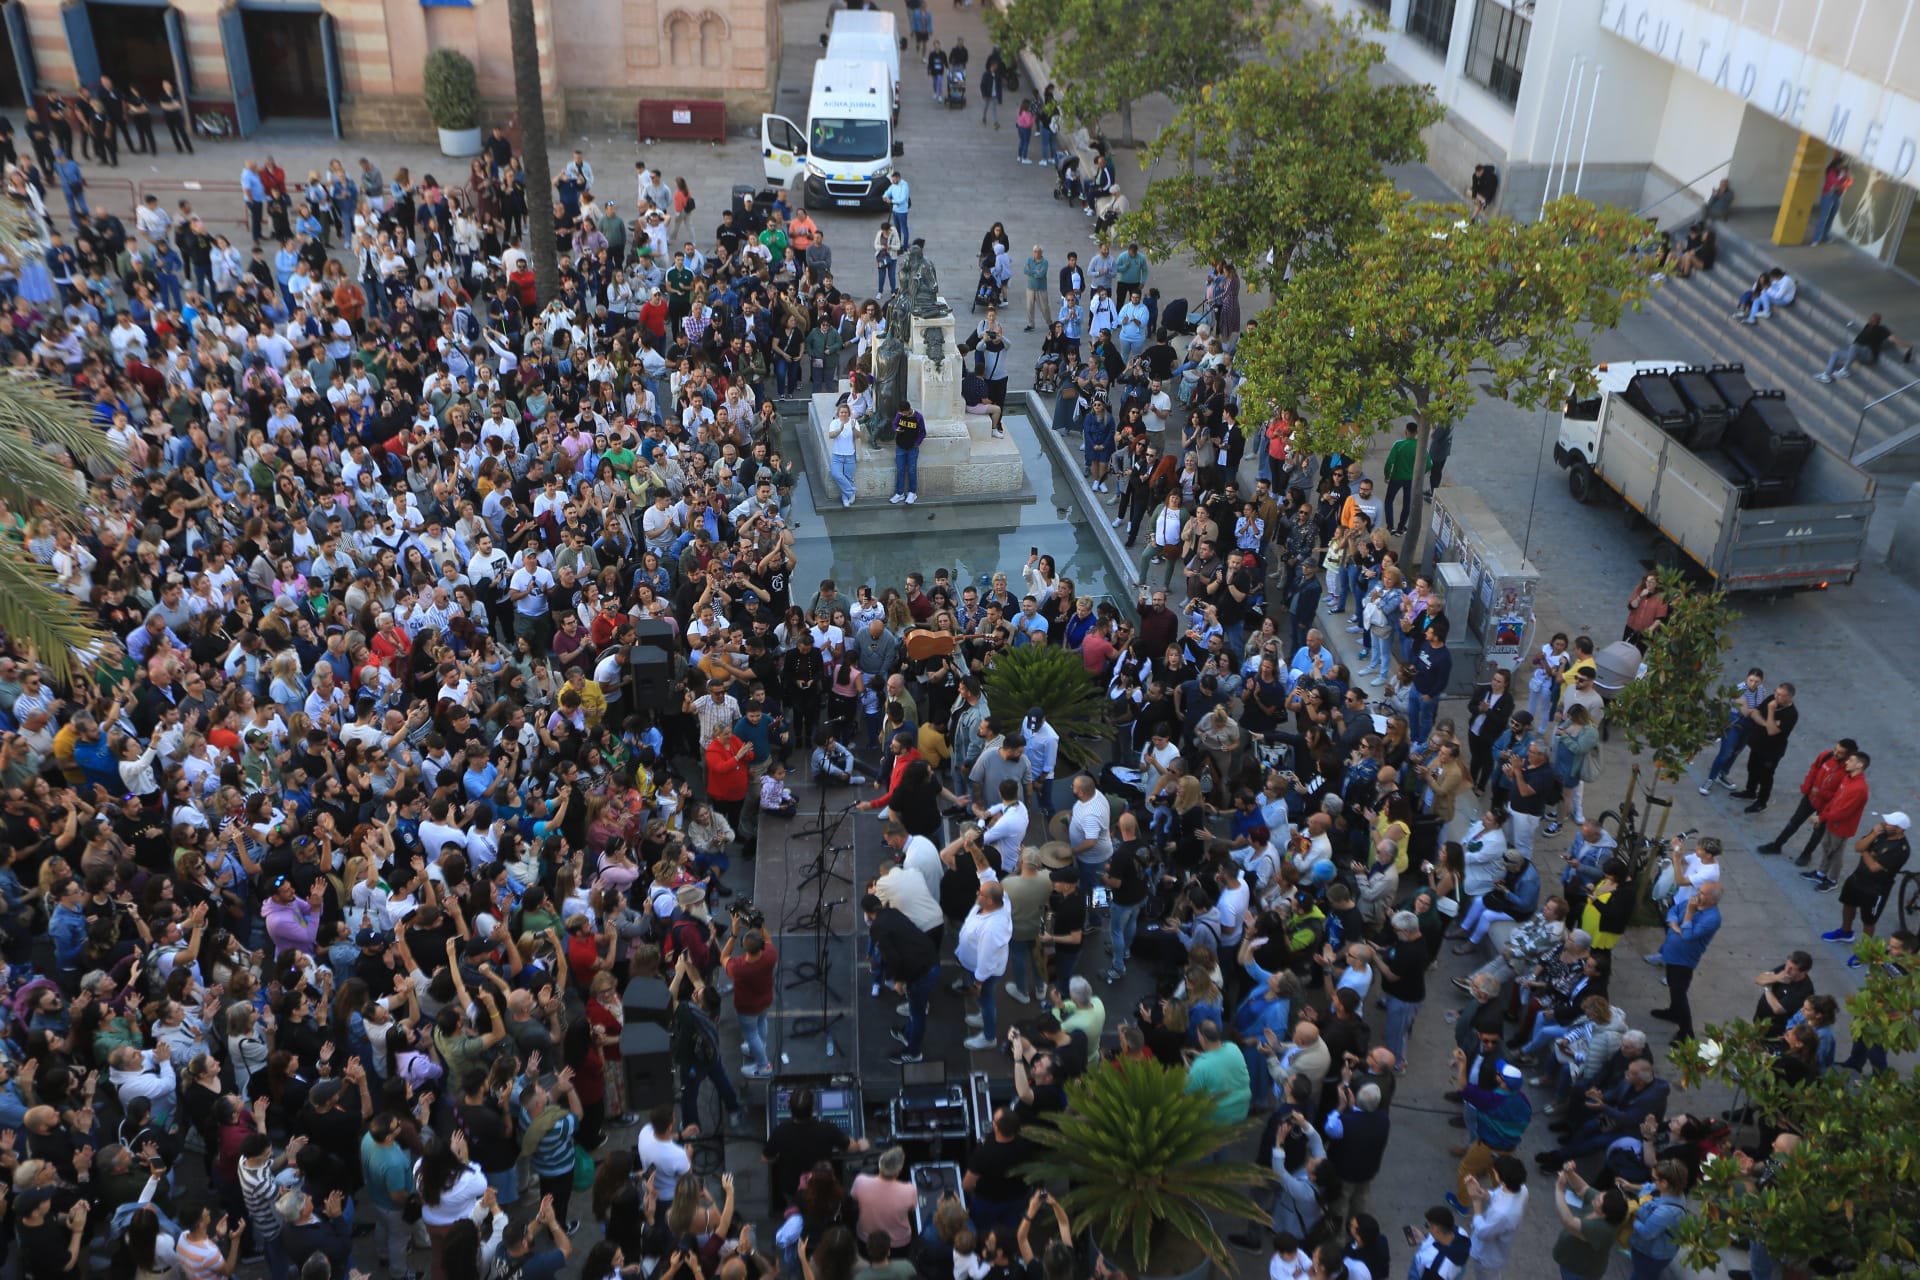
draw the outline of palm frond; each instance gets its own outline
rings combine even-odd
[[[91,408],[75,393],[43,377],[0,378],[0,420],[35,441],[68,450],[83,463],[108,454],[112,449],[104,434],[90,419]]]
[[[1018,716],[1034,705],[1045,710],[1048,722],[1059,737],[1059,752],[1062,759],[1080,769],[1095,764],[1101,757],[1095,746],[1112,732],[1104,719],[1108,703],[1101,688],[1076,652],[1051,645],[1028,645],[1001,654],[987,672],[984,682],[989,704]]]
[[[52,569],[23,554],[0,555],[0,627],[12,640],[30,643],[37,658],[51,668],[58,679],[66,680],[76,668],[78,655],[88,653],[103,637],[73,597],[58,588]]]
[[[31,519],[44,504],[56,516],[78,517],[85,477],[14,426],[14,419],[9,416],[10,406],[0,397],[0,497],[15,511]]]
[[[1127,1061],[1108,1065],[1068,1087],[1069,1108],[1024,1131],[1044,1152],[1021,1169],[1028,1179],[1067,1185],[1061,1197],[1076,1233],[1091,1232],[1110,1253],[1125,1254],[1136,1267],[1152,1258],[1156,1241],[1185,1240],[1227,1271],[1234,1267],[1213,1223],[1213,1216],[1262,1221],[1264,1213],[1247,1192],[1272,1180],[1271,1172],[1252,1164],[1215,1159],[1221,1149],[1250,1135],[1259,1122],[1224,1123],[1214,1118],[1215,1098],[1186,1091],[1186,1071],[1152,1062]]]

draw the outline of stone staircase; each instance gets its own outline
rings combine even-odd
[[[1854,364],[1851,377],[1825,385],[1814,380],[1833,350],[1845,346],[1866,317],[1799,278],[1796,302],[1751,326],[1730,318],[1741,294],[1761,271],[1775,264],[1763,243],[1756,246],[1721,228],[1717,228],[1721,252],[1715,270],[1682,279],[1671,277],[1654,287],[1645,312],[1664,316],[1703,345],[1717,361],[1743,363],[1754,386],[1785,390],[1797,419],[1810,435],[1844,457],[1863,450],[1920,421],[1920,385],[1871,411],[1860,428],[1862,407],[1920,380],[1920,355],[1909,365],[1891,345],[1879,364]],[[1880,460],[1871,470],[1880,473],[1920,470],[1920,443]],[[1900,336],[1920,340],[1920,333]]]

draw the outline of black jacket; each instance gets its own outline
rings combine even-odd
[[[937,945],[927,934],[916,928],[904,913],[893,907],[882,907],[869,927],[870,938],[879,949],[885,972],[893,979],[909,985],[917,981],[938,964],[939,956]]]

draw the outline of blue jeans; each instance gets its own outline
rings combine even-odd
[[[832,391],[836,382],[836,361],[824,358],[817,363],[812,363],[810,356],[811,378],[811,389],[816,392]]]
[[[1822,243],[1828,239],[1840,205],[1843,193],[1838,190],[1821,195],[1818,200],[1816,215],[1816,228],[1810,242],[1816,244]]]
[[[503,1206],[518,1202],[518,1190],[517,1165],[506,1170],[484,1174],[487,1184],[495,1193],[497,1202]]]
[[[727,1112],[739,1111],[741,1101],[722,1063],[717,1060],[706,1064],[686,1067],[682,1072],[681,1107],[682,1116],[698,1119],[698,1098],[701,1084],[708,1079],[712,1079]]]
[[[1536,1021],[1534,1032],[1521,1052],[1525,1055],[1532,1056],[1546,1052],[1551,1045],[1568,1034],[1569,1028],[1543,1013]]]
[[[1731,768],[1747,741],[1745,721],[1729,728],[1722,736],[1716,756],[1709,770],[1709,780],[1727,778]]]
[[[1043,124],[1039,127],[1039,131],[1042,153],[1042,160],[1051,164],[1059,155],[1056,144],[1055,136],[1050,127]]]
[[[1749,1270],[1753,1280],[1773,1280],[1775,1272],[1774,1261],[1761,1240],[1755,1239],[1749,1242]]]
[[[909,215],[908,211],[897,210],[892,213],[893,224],[900,234],[902,244],[910,247],[911,241],[908,224]]]
[[[1407,698],[1410,741],[1423,744],[1431,732],[1437,712],[1438,697],[1410,691]]]
[[[930,998],[939,975],[939,968],[935,965],[907,988],[908,1017],[903,1033],[907,1041],[906,1049],[907,1053],[920,1053],[927,1023]]]
[[[887,294],[897,290],[897,266],[896,261],[890,258],[884,265],[877,265],[878,276],[876,294]]]
[[[1666,1274],[1673,1259],[1655,1259],[1634,1248],[1630,1253],[1631,1268],[1630,1273],[1630,1280],[1660,1280]]]
[[[1143,902],[1127,907],[1116,903],[1109,904],[1109,935],[1113,952],[1112,964],[1116,970],[1124,970],[1136,932]]]
[[[918,447],[913,448],[897,448],[895,456],[895,480],[894,493],[903,495],[917,491],[917,471]]]
[[[1392,658],[1390,637],[1369,637],[1371,651],[1368,655],[1369,661],[1364,671],[1383,677],[1387,676]]]
[[[1031,126],[1017,126],[1018,142],[1018,157],[1022,160],[1028,159],[1028,154],[1032,137],[1033,130]]]
[[[854,453],[830,455],[830,474],[839,490],[839,495],[843,502],[851,503],[856,496],[855,477],[857,459]]]
[[[980,1034],[990,1040],[997,1037],[997,1015],[996,988],[1001,978],[997,975],[994,979],[981,983],[978,1001],[982,1024]]]
[[[1387,1015],[1383,1043],[1394,1055],[1397,1064],[1404,1065],[1407,1039],[1416,1016],[1422,1005],[1418,1002],[1405,1002],[1389,995],[1383,997]]]
[[[1009,943],[1009,963],[1006,977],[1014,986],[1032,995],[1035,989],[1034,940],[1015,939]]]
[[[771,1066],[765,1042],[769,1024],[769,1012],[763,1011],[756,1015],[740,1015],[740,1026],[750,1065],[757,1070]]]

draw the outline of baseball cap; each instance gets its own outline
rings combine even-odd
[[[363,927],[356,934],[356,946],[360,948],[367,948],[385,945],[392,940],[390,935],[384,931],[374,929],[370,927]]]
[[[317,1104],[326,1104],[339,1095],[344,1086],[339,1079],[331,1078],[318,1082],[310,1091],[309,1098]]]
[[[1514,1064],[1503,1062],[1500,1066],[1500,1077],[1509,1084],[1516,1087],[1524,1082],[1524,1072]]]
[[[1880,815],[1882,819],[1887,825],[1898,828],[1904,831],[1910,829],[1911,819],[1905,812],[1895,811]]]

